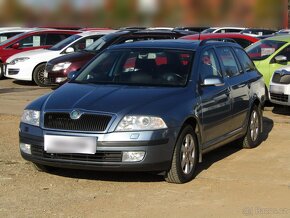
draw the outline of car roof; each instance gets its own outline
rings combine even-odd
[[[184,36],[179,39],[200,39],[223,38],[237,38],[248,39],[250,41],[254,42],[258,41],[258,39],[254,37],[248,35],[237,33],[208,33],[204,34],[199,34]]]
[[[120,44],[111,46],[110,49],[116,49],[135,48],[155,48],[172,49],[189,50],[194,51],[200,46],[202,41],[195,41],[179,39],[169,39],[167,40],[151,40],[139,41],[128,43]],[[211,41],[207,41],[207,43],[202,45],[215,44],[223,44],[226,42]],[[234,43],[229,43],[229,45],[236,46],[238,46]]]
[[[94,35],[103,35],[116,32],[116,30],[107,30],[105,31],[101,30],[103,31],[93,30],[89,30],[91,31],[86,31],[76,34],[82,37],[84,37]]]
[[[281,34],[283,35],[279,35],[266,38],[265,40],[275,40],[279,41],[290,42],[290,34]]]

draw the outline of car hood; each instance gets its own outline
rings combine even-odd
[[[49,63],[54,65],[59,63],[66,62],[73,62],[85,60],[89,60],[95,56],[95,54],[83,51],[81,52],[76,52],[69,54],[64,55],[53,59],[49,61]]]
[[[166,111],[169,111],[177,105],[179,100],[184,102],[184,100],[187,96],[185,93],[188,89],[181,87],[145,87],[137,86],[115,85],[103,85],[85,84],[67,83],[49,95],[42,107],[42,110],[47,111],[71,111],[74,109],[102,112],[122,115],[130,113],[137,114],[151,114],[153,110],[155,115],[162,114]]]
[[[36,57],[38,58],[43,57],[44,59],[48,59],[59,54],[59,51],[55,51],[44,49],[37,49],[35,50],[27,51],[18,53],[10,57],[7,61],[7,62],[11,61],[16,58],[27,57],[32,58]]]

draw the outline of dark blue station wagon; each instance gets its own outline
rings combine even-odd
[[[263,78],[245,52],[240,46],[230,42],[174,40],[158,40],[124,44],[110,47],[85,66],[80,72],[72,72],[68,83],[53,92],[43,96],[28,105],[24,111],[20,125],[20,149],[22,157],[34,163],[38,169],[46,170],[56,167],[113,171],[150,171],[163,172],[166,182],[183,183],[193,179],[197,163],[202,161],[202,154],[232,141],[236,141],[246,148],[256,147],[260,142],[262,127],[262,110],[265,97],[265,87]]]

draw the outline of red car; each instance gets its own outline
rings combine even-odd
[[[184,36],[179,39],[195,40],[199,40],[223,38],[231,39],[235,41],[235,42],[239,44],[244,48],[259,40],[259,39],[254,37],[242,34],[236,33],[211,33],[207,34],[199,34]]]
[[[0,79],[4,78],[4,67],[7,59],[14,54],[19,53],[25,51],[37,49],[48,48],[68,37],[72,35],[80,32],[81,31],[69,30],[46,29],[36,29],[36,30],[20,34],[12,37],[0,44]]]

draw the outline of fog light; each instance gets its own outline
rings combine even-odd
[[[20,143],[20,147],[21,151],[27,154],[31,154],[31,145],[30,144]]]
[[[66,80],[68,78],[64,77],[57,77],[55,81],[57,82],[55,83],[60,83]]]
[[[142,161],[145,155],[145,151],[132,151],[128,152],[123,152],[122,161],[125,162],[137,162]]]

